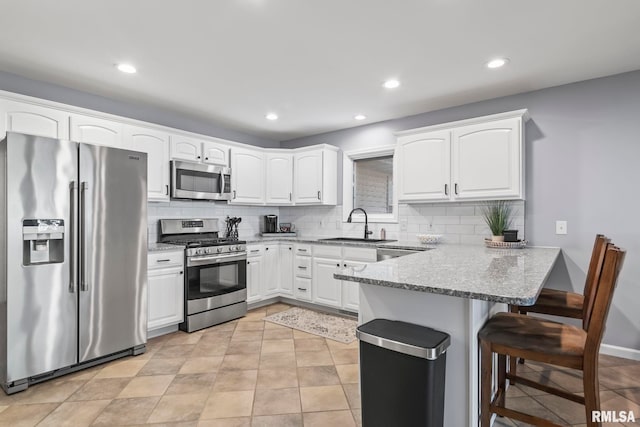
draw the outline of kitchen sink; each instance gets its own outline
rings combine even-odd
[[[320,241],[324,241],[347,242],[355,242],[372,243],[393,242],[397,240],[375,239],[369,238],[367,239],[361,238],[341,237],[338,237],[334,238],[329,238],[319,239]]]

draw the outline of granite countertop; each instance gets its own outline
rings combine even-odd
[[[300,237],[270,236],[266,237],[260,236],[256,236],[244,239],[249,244],[257,244],[267,242],[283,242],[302,243],[341,246],[376,248],[380,247],[387,248],[396,248],[403,249],[424,250],[436,248],[438,246],[422,244],[417,241],[398,241],[376,242],[345,242],[325,240],[328,236],[308,236]]]
[[[480,246],[454,245],[441,244],[435,249],[366,265],[358,269],[348,268],[334,274],[334,278],[368,284],[431,293],[521,305],[533,305],[560,253],[560,248],[491,249]]]
[[[180,250],[184,250],[186,246],[180,245],[169,244],[163,243],[149,243],[148,246],[148,252],[170,251]]]

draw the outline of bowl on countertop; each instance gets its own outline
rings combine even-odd
[[[416,236],[421,243],[426,244],[437,244],[443,236],[440,234],[417,234]]]

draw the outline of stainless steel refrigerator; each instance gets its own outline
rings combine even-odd
[[[145,153],[8,132],[0,147],[0,382],[7,394],[23,390],[30,384],[129,354],[145,352],[147,321],[147,163]]]

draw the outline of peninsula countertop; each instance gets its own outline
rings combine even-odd
[[[345,268],[333,275],[337,279],[358,282],[366,284],[447,295],[466,298],[521,305],[530,305],[534,304],[560,253],[560,248],[491,249],[480,246],[442,244],[433,249],[406,256],[369,264],[359,268]]]

